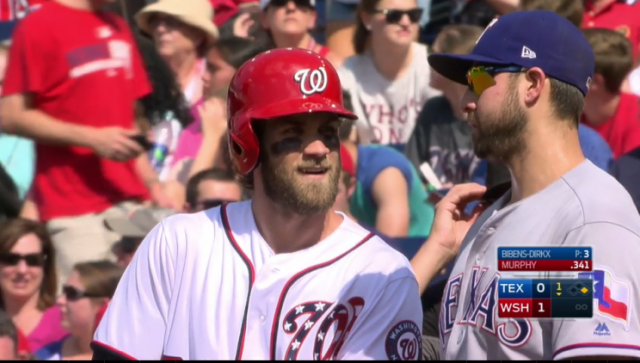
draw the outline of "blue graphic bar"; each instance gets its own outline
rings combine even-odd
[[[591,247],[498,247],[498,260],[579,260],[592,260],[593,252]]]

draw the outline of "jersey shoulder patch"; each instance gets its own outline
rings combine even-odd
[[[422,339],[419,326],[415,322],[408,320],[404,320],[391,327],[386,337],[385,344],[386,353],[389,360],[406,360],[410,361],[415,360],[421,360],[421,345]]]
[[[623,325],[628,332],[631,320],[632,300],[633,293],[631,285],[629,282],[619,278],[613,273],[613,269],[607,267],[595,265],[592,272],[581,272],[578,277],[592,279],[594,282],[593,292],[594,296],[594,314],[604,317],[610,320]]]

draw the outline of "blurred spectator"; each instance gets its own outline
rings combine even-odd
[[[136,16],[136,20],[140,29],[153,37],[157,50],[173,71],[188,103],[192,106],[201,100],[202,92],[201,78],[204,71],[204,57],[208,48],[218,37],[218,28],[212,23],[213,9],[208,0],[160,0],[143,8]]]
[[[633,61],[630,42],[620,33],[612,30],[600,28],[584,29],[584,34],[592,46],[595,56],[595,68],[594,75],[585,99],[585,106],[581,121],[596,130],[607,142],[616,158],[640,146],[640,125],[638,121],[640,113],[639,98],[633,94],[620,93],[620,88],[625,78],[631,69]]]
[[[631,50],[634,58],[637,57],[640,46],[640,4],[636,1],[630,3],[626,0],[584,0],[585,11],[582,26],[586,28],[605,28],[617,31],[628,39],[631,44]]]
[[[192,177],[187,184],[186,195],[187,204],[185,209],[190,212],[198,212],[216,207],[228,202],[236,202],[242,200],[242,190],[240,186],[236,181],[233,173],[227,170],[214,168],[203,170]]]
[[[583,20],[585,11],[584,12],[585,0],[520,0],[520,10],[545,10],[552,11],[567,19],[578,28],[582,27]]]
[[[166,122],[170,124],[173,136],[172,143],[168,148],[166,156],[156,171],[160,181],[166,181],[169,176],[170,169],[180,133],[194,121],[181,88],[175,78],[173,71],[159,54],[153,42],[147,38],[139,36],[136,39],[152,85],[152,92],[140,100],[146,119],[154,131],[154,138],[159,137],[160,124]]]
[[[341,58],[345,59],[354,55],[355,53],[352,41],[356,27],[356,10],[360,0],[327,0],[325,5],[326,11],[326,17],[325,34],[327,47],[337,54]]]
[[[85,0],[47,1],[20,22],[14,32],[0,106],[0,120],[4,132],[34,139],[36,143],[36,173],[32,189],[32,195],[42,221],[46,223],[55,244],[60,276],[65,277],[77,261],[108,258],[111,244],[117,237],[106,232],[103,223],[104,215],[125,214],[139,202],[150,197],[138,174],[134,159],[143,154],[143,148],[131,138],[139,134],[135,124],[134,102],[150,92],[149,84],[131,32],[124,20],[113,13],[93,10],[100,2]]]
[[[419,171],[423,163],[428,163],[435,174],[438,182],[433,184],[440,185],[444,188],[449,188],[456,184],[469,182],[480,161],[473,152],[472,131],[460,106],[460,101],[468,87],[449,80],[432,70],[430,82],[431,87],[442,92],[442,96],[437,96],[427,100],[418,117],[415,127],[405,150],[405,154]],[[472,25],[448,25],[439,33],[431,49],[433,53],[467,54],[472,51],[477,40],[483,32],[483,28]]]
[[[418,236],[427,236],[430,231],[434,213],[434,207],[427,202],[427,194],[416,171],[411,163],[403,154],[392,148],[382,145],[357,145],[348,139],[352,128],[352,121],[343,121],[340,131],[341,147],[341,155],[344,165],[352,165],[346,172],[356,177],[355,189],[349,200],[349,211],[359,223],[373,227],[382,234],[391,237]]]
[[[67,334],[60,325],[60,309],[54,305],[57,288],[57,277],[55,269],[56,258],[50,236],[44,226],[34,221],[23,219],[12,219],[0,225],[0,308],[6,312],[13,320],[18,330],[22,332],[27,339],[30,348],[34,351],[51,342],[59,339]]]
[[[106,227],[122,236],[121,240],[117,242],[113,245],[113,251],[117,258],[117,264],[124,268],[128,265],[139,245],[150,231],[154,227],[163,219],[177,212],[171,209],[155,208],[144,208],[134,212],[127,218],[120,218],[108,219],[105,221]]]
[[[417,116],[423,104],[437,93],[429,87],[430,68],[427,62],[427,47],[414,42],[418,31],[418,23],[423,11],[417,7],[415,0],[362,0],[359,5],[359,14],[354,40],[354,44],[357,55],[346,59],[342,67],[338,70],[343,88],[349,92],[355,113],[359,118],[357,125],[359,141],[364,144],[371,142],[386,144],[402,144],[406,143],[414,127]]]
[[[194,121],[179,133],[171,132],[170,140],[178,139],[170,165],[170,170],[167,176],[168,180],[176,180],[177,173],[173,170],[181,170],[183,162],[194,158],[202,140],[200,115],[198,111],[202,104],[202,80],[205,70],[205,57],[210,45],[218,39],[219,33],[218,29],[212,22],[213,10],[208,0],[194,0],[187,2],[176,0],[162,0],[147,6],[136,15],[137,24],[146,33],[152,35],[159,54],[167,63],[172,70],[191,110]],[[164,207],[181,208],[184,197],[181,197],[179,183],[171,183],[165,186],[164,191],[171,200],[171,205],[161,205]],[[162,144],[158,150],[163,151]]]
[[[212,46],[207,54],[206,62],[207,66],[203,78],[203,92],[207,98],[204,102],[198,105],[198,117],[195,122],[182,133],[179,143],[179,149],[176,154],[178,161],[174,166],[172,172],[177,183],[172,184],[172,194],[176,196],[182,196],[182,206],[185,202],[184,186],[190,177],[201,171],[215,166],[222,168],[230,166],[228,162],[228,147],[226,141],[226,129],[227,125],[226,108],[226,99],[228,86],[237,68],[254,57],[265,49],[261,44],[237,37],[230,38],[222,38]]]
[[[213,45],[206,54],[206,68],[203,77],[203,92],[205,98],[224,95],[227,92],[229,84],[237,68],[263,51],[267,50],[267,48],[249,39],[236,36],[231,36],[227,38],[222,38]]]
[[[640,212],[640,147],[639,147],[621,156],[615,161],[613,163],[610,169],[610,173],[624,186],[631,196],[639,212]]]
[[[260,23],[260,17],[262,16],[260,12],[240,12],[220,27],[220,38],[225,39],[233,37],[247,38],[253,41],[258,46],[266,48],[272,48],[275,46],[268,32]]]
[[[85,262],[76,264],[72,272],[64,285],[62,294],[57,298],[57,303],[63,313],[61,323],[71,334],[38,350],[34,354],[39,360],[91,360],[93,352],[90,346],[94,333],[116,289],[123,272],[122,268],[110,261],[99,261]]]
[[[307,49],[315,52],[326,58],[337,68],[342,62],[342,58],[329,50],[329,48],[317,43],[309,32],[314,28],[316,20],[315,0],[261,0],[260,5],[262,12],[260,19],[263,27],[268,30],[276,47],[281,48],[287,48],[291,47]]]

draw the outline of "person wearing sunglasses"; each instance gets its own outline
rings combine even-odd
[[[4,310],[13,320],[18,330],[25,336],[32,351],[61,338],[68,333],[60,326],[60,310],[55,304],[55,298],[58,288],[55,255],[51,238],[44,225],[28,219],[10,219],[0,225],[0,309]]]
[[[242,189],[236,181],[233,173],[223,169],[214,168],[201,171],[189,179],[186,189],[186,194],[187,204],[184,209],[191,212],[197,212],[213,208],[229,202],[236,202],[242,200]]]
[[[317,43],[310,33],[315,26],[317,15],[315,7],[315,0],[260,0],[260,6],[261,12],[259,18],[262,25],[269,33],[275,47],[280,48],[298,48],[307,49],[316,53],[326,58],[334,67],[338,67],[342,63],[342,59],[323,45]]]
[[[429,87],[430,69],[426,61],[427,47],[416,42],[422,10],[414,0],[363,0],[359,3],[357,25],[353,40],[356,55],[349,57],[338,71],[343,88],[350,93],[355,113],[358,117],[357,132],[360,143],[376,143],[394,145],[401,150],[409,138],[419,112],[426,100],[439,93]]]
[[[640,302],[618,295],[618,290],[629,296],[639,289],[640,266],[636,256],[640,255],[640,218],[629,194],[614,178],[585,158],[579,142],[578,125],[595,68],[595,58],[591,46],[579,28],[553,11],[518,11],[494,19],[481,36],[470,54],[431,54],[428,62],[438,73],[451,80],[469,86],[459,103],[472,129],[474,151],[480,157],[505,164],[511,173],[511,188],[491,205],[481,205],[470,215],[463,211],[470,201],[488,199],[486,187],[469,183],[454,186],[438,205],[430,237],[411,262],[422,289],[450,261],[455,260],[445,291],[441,309],[440,333],[442,360],[533,360],[640,359],[640,321],[635,313],[640,307]],[[498,316],[498,281],[522,276],[510,271],[498,271],[498,255],[495,251],[499,246],[515,248],[590,247],[591,271],[570,273],[564,277],[592,279],[596,291],[614,291],[615,295],[595,293],[593,297],[593,315],[591,319],[515,320]],[[558,276],[552,273],[536,271],[536,275]],[[612,305],[625,307],[613,313]],[[606,334],[595,334],[601,330],[606,325]]]
[[[57,299],[57,303],[63,313],[61,323],[63,327],[69,331],[69,335],[40,349],[34,353],[35,357],[40,360],[90,360],[92,356],[92,351],[90,347],[94,332],[98,325],[114,293],[123,273],[123,269],[111,261],[103,260],[80,263],[76,264],[72,272],[63,287],[62,292]]]

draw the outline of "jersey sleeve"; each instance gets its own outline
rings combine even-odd
[[[132,261],[123,275],[112,300],[95,333],[92,345],[94,357],[99,350],[108,356],[118,356],[122,359],[131,360],[159,360],[162,354],[172,288],[174,282],[176,253],[172,247],[171,239],[165,231],[164,221],[151,231],[140,245]]]
[[[637,259],[640,254],[640,237],[635,233],[621,226],[610,223],[591,223],[571,232],[565,242],[565,246],[588,246],[593,248],[593,272],[579,273],[579,278],[592,278],[594,282],[593,319],[570,319],[554,320],[552,324],[553,360],[571,359],[586,356],[597,356],[604,357],[611,356],[640,358],[640,316],[637,312],[640,308],[640,265]]]
[[[365,315],[359,317],[336,358],[340,360],[421,360],[422,328],[423,316],[417,281],[412,277],[403,277],[389,283],[381,296],[368,311]]]

